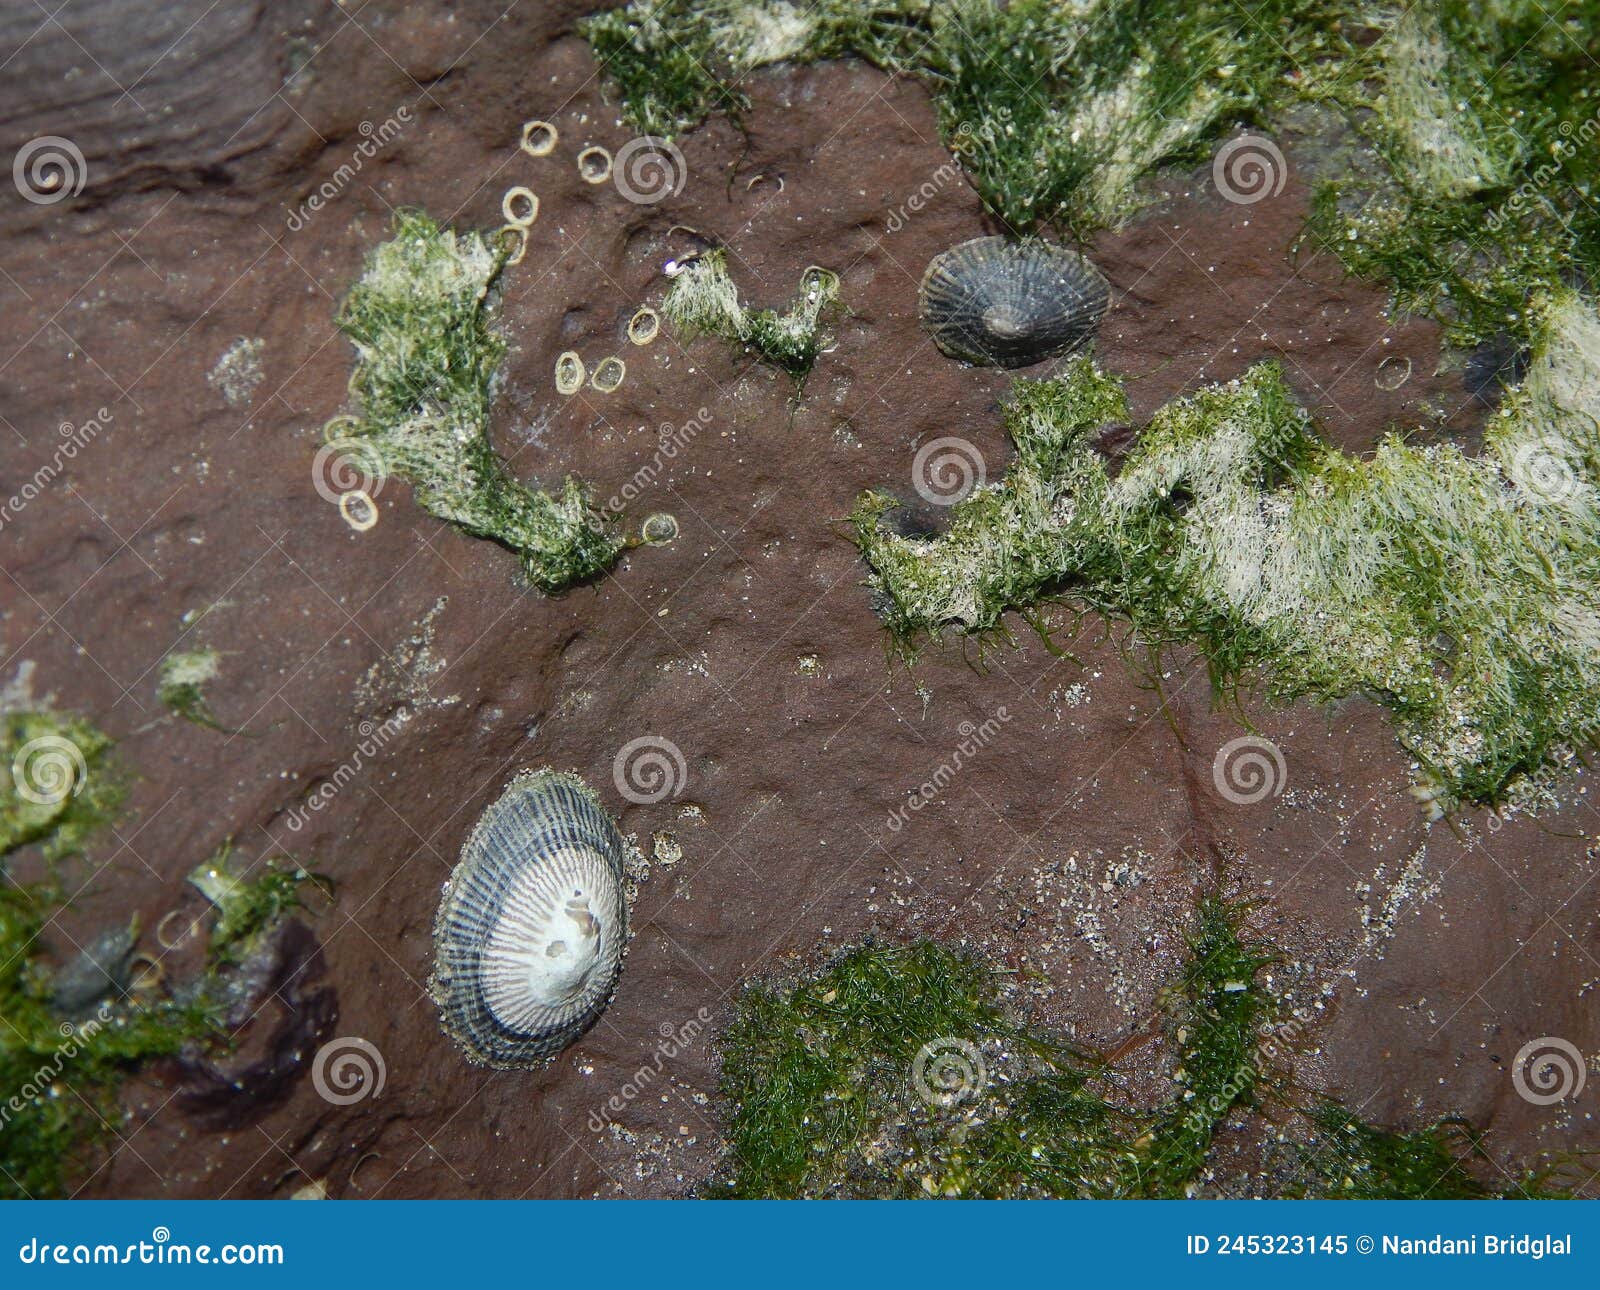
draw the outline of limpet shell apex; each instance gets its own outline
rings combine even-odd
[[[442,1027],[473,1063],[501,1069],[534,1068],[575,1041],[603,1012],[617,981],[627,940],[624,842],[596,795],[577,776],[545,770],[518,775],[479,819],[444,890],[434,926],[435,965],[428,989],[440,1010]]]
[[[1067,248],[1037,239],[1017,241],[994,235],[965,242],[933,258],[919,288],[919,319],[944,354],[972,364],[1011,369],[1079,350],[1093,339],[1110,301],[1107,281],[1088,260]]]

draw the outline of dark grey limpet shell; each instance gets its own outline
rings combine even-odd
[[[621,968],[627,933],[623,840],[594,793],[576,776],[542,770],[517,777],[479,819],[444,890],[434,928],[435,966],[429,985],[445,1030],[473,1062],[498,1068],[532,1068],[569,1045],[595,1021],[609,1000]]]
[[[944,354],[969,363],[1006,368],[1026,366],[1078,350],[1092,340],[1109,304],[1108,282],[1088,260],[1065,247],[1034,239],[1017,241],[994,235],[965,242],[935,257],[927,268],[919,292],[919,318]]]

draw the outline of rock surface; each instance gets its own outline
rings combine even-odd
[[[756,76],[746,138],[718,120],[685,137],[682,193],[649,205],[578,178],[576,151],[630,140],[571,24],[584,5],[347,6],[94,0],[49,21],[23,6],[0,19],[0,140],[8,157],[42,134],[71,138],[85,157],[82,193],[43,205],[6,193],[0,211],[0,494],[50,472],[0,531],[5,686],[98,721],[137,776],[127,813],[92,854],[85,891],[52,930],[64,952],[136,910],[145,928],[204,907],[183,876],[230,836],[243,859],[292,854],[337,880],[338,899],[310,923],[321,946],[317,1026],[376,1048],[383,1090],[342,1104],[320,1095],[311,1069],[241,1121],[183,1111],[181,1071],[141,1082],[126,1140],[84,1186],[88,1195],[285,1196],[313,1182],[337,1197],[672,1195],[692,1189],[719,1151],[714,1034],[743,982],[808,964],[865,935],[963,937],[1030,974],[1038,1017],[1147,1078],[1169,1059],[1145,1034],[1198,893],[1216,884],[1255,903],[1252,927],[1282,947],[1271,981],[1303,1015],[1287,1077],[1397,1127],[1464,1114],[1501,1165],[1600,1146],[1595,1089],[1548,1108],[1518,1097],[1509,1070],[1523,1044],[1550,1035],[1596,1052],[1596,868],[1588,775],[1571,777],[1542,818],[1424,826],[1386,717],[1371,703],[1243,712],[1283,753],[1281,792],[1241,805],[1220,793],[1213,758],[1249,729],[1212,703],[1203,666],[1179,656],[1147,676],[1141,654],[1056,611],[1058,658],[1028,635],[981,658],[953,646],[908,669],[890,661],[840,521],[864,487],[909,491],[917,446],[944,434],[969,439],[997,478],[1009,455],[995,410],[1009,378],[949,363],[916,328],[916,283],[932,254],[991,228],[940,144],[925,91],[851,62]],[[371,531],[352,532],[313,476],[320,425],[343,408],[351,355],[332,314],[397,206],[492,228],[506,187],[522,183],[542,199],[525,261],[507,273],[500,325],[511,344],[494,431],[523,478],[586,477],[603,501],[632,484],[631,517],[668,510],[682,527],[676,544],[631,552],[608,577],[554,600],[517,587],[511,554],[438,525],[390,480]],[[1361,452],[1394,424],[1471,439],[1483,413],[1439,362],[1438,328],[1386,317],[1383,296],[1296,245],[1309,196],[1300,181],[1252,207],[1222,201],[1203,166],[1134,225],[1089,249],[1114,287],[1099,357],[1129,376],[1136,413],[1274,354],[1338,443]],[[592,1031],[544,1072],[495,1074],[467,1066],[441,1033],[424,988],[438,893],[474,820],[516,770],[546,764],[584,775],[653,862],[634,909],[634,939],[615,1001]],[[781,307],[812,262],[838,270],[850,312],[804,389],[710,340],[627,346],[626,320],[664,292],[663,264],[695,245],[679,225],[722,240],[746,298]],[[157,665],[173,648],[221,652],[208,698],[226,734],[171,720],[156,700]],[[676,746],[686,769],[674,796],[640,805],[619,791],[618,751],[647,735]],[[557,396],[552,364],[562,350],[628,362],[620,391]],[[514,146],[527,117],[558,124],[560,146],[536,160]],[[898,829],[888,822],[907,795],[957,761],[960,770]],[[243,339],[260,370],[253,383],[208,379]],[[69,460],[58,447],[92,421],[97,430]]]

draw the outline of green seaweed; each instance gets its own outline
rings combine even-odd
[[[504,244],[476,232],[458,233],[443,229],[419,211],[398,213],[391,239],[374,249],[339,313],[338,324],[357,349],[358,360],[350,384],[360,415],[330,423],[334,441],[363,473],[409,479],[421,506],[470,535],[495,541],[518,554],[525,577],[540,589],[552,594],[609,569],[626,545],[577,479],[568,476],[558,495],[532,488],[511,477],[489,438],[490,396],[505,344],[491,329],[491,293],[508,258]]]
[[[1533,304],[1542,322],[1526,380],[1507,395],[1477,458],[1449,445],[1419,448],[1391,435],[1369,460],[1349,457],[1322,440],[1272,362],[1167,405],[1154,414],[1115,479],[1089,441],[1095,426],[1122,415],[1118,382],[1079,357],[1055,381],[1018,381],[1005,421],[1018,452],[1007,475],[956,504],[946,532],[932,537],[895,534],[884,522],[898,503],[882,493],[865,494],[853,514],[854,532],[889,626],[909,647],[942,633],[993,634],[1007,608],[1026,608],[1047,595],[1069,595],[1096,611],[1124,617],[1148,645],[1193,644],[1205,653],[1219,694],[1252,683],[1276,702],[1367,694],[1393,711],[1399,739],[1418,764],[1416,796],[1435,817],[1461,801],[1497,803],[1532,794],[1594,741],[1600,706],[1600,322],[1584,299],[1569,292]]]
[[[125,787],[111,760],[111,740],[83,718],[46,711],[16,711],[0,714],[0,862],[23,846],[38,843],[49,861],[80,853],[88,836],[112,817],[124,797]]]
[[[158,677],[158,699],[176,716],[191,723],[215,730],[223,730],[212,712],[203,689],[217,675],[220,656],[214,649],[170,653],[161,662]]]
[[[683,265],[663,302],[663,314],[689,338],[708,333],[755,352],[760,358],[780,368],[799,383],[803,381],[830,340],[822,323],[838,302],[838,275],[814,266],[803,274],[797,298],[786,311],[747,308],[741,301],[727,268],[725,251],[713,250]]]
[[[1214,1134],[1224,1118],[1242,1112],[1260,1116],[1269,1100],[1309,1127],[1287,1170],[1252,1177],[1249,1186],[1279,1195],[1337,1198],[1550,1198],[1567,1194],[1530,1176],[1499,1191],[1484,1184],[1465,1166],[1480,1155],[1451,1120],[1407,1133],[1367,1123],[1331,1099],[1319,1099],[1304,1111],[1263,1077],[1267,1058],[1290,1028],[1277,1025],[1278,1005],[1258,979],[1271,951],[1240,938],[1241,907],[1209,895],[1200,901],[1184,972],[1169,990],[1168,1040],[1178,1062],[1170,1095],[1152,1110],[1131,1106],[1101,1062],[1027,1028],[1004,1004],[1001,977],[965,950],[926,941],[900,947],[864,946],[845,951],[822,971],[781,986],[754,985],[741,994],[723,1041],[723,1094],[732,1109],[725,1171],[706,1188],[711,1197],[1185,1198],[1204,1192]],[[919,1060],[930,1049],[948,1059],[953,1080],[934,1081]]]
[[[1272,958],[1239,939],[1238,927],[1242,911],[1211,895],[1202,900],[1181,985],[1174,993],[1176,1024],[1174,1039],[1180,1062],[1174,1078],[1182,1091],[1152,1132],[1145,1186],[1157,1195],[1183,1196],[1204,1165],[1217,1125],[1237,1104],[1250,1101],[1259,1078],[1258,1033],[1273,1003],[1258,984],[1257,974]]]
[[[185,1043],[215,1036],[213,1019],[203,1005],[127,998],[107,1000],[87,1020],[66,1022],[51,1009],[48,977],[38,957],[42,934],[59,903],[60,893],[51,886],[20,887],[6,882],[0,889],[0,1073],[0,1199],[60,1197],[116,1135],[124,1117],[116,1096],[126,1075],[143,1061],[176,1054]]]
[[[280,867],[271,859],[265,860],[253,876],[236,864],[231,840],[189,875],[188,881],[214,905],[217,915],[208,938],[208,956],[213,965],[237,964],[247,957],[260,938],[292,912],[304,907],[301,889],[307,882],[331,897],[331,880],[300,865],[290,869]]]
[[[1394,1131],[1362,1122],[1337,1103],[1324,1102],[1311,1111],[1312,1138],[1300,1149],[1301,1163],[1311,1178],[1304,1186],[1304,1193],[1326,1199],[1400,1200],[1405,1199],[1454,1200],[1488,1199],[1504,1194],[1488,1188],[1463,1166],[1474,1153],[1470,1139],[1464,1148],[1461,1140],[1465,1126],[1458,1121],[1443,1121],[1412,1132]],[[1544,1199],[1539,1193],[1517,1185],[1510,1194]]]
[[[114,815],[125,789],[111,762],[111,741],[85,719],[50,712],[7,712],[0,720],[0,760],[6,777],[0,785],[0,1074],[0,1199],[59,1196],[116,1133],[122,1118],[116,1094],[126,1074],[144,1060],[174,1053],[186,1042],[209,1034],[209,1016],[202,1006],[119,998],[102,1002],[91,1017],[65,1020],[52,1007],[51,975],[44,957],[44,936],[63,899],[57,878],[23,885],[10,878],[7,864],[22,848],[33,847],[51,864],[82,852],[91,834]]]
[[[1152,1113],[1128,1105],[1101,1064],[1050,1038],[1031,1033],[1001,1003],[1000,979],[972,955],[931,942],[850,950],[819,975],[784,988],[756,986],[744,992],[724,1039],[723,1090],[733,1109],[728,1176],[710,1189],[713,1196],[1181,1197],[1204,1159],[1213,1129],[1251,1087],[1238,1073],[1252,1069],[1256,1020],[1264,1006],[1255,972],[1265,960],[1241,945],[1234,928],[1236,910],[1216,899],[1202,906],[1189,969],[1176,989],[1176,1040],[1184,1075],[1169,1104]],[[953,1095],[934,1076],[942,1059],[955,1078]]]
[[[1336,105],[1371,146],[1379,164],[1329,177],[1318,188],[1312,225],[1315,236],[1356,274],[1391,283],[1397,310],[1428,315],[1446,324],[1453,342],[1471,346],[1504,336],[1523,346],[1534,344],[1541,321],[1529,300],[1578,283],[1591,287],[1600,271],[1600,47],[1600,13],[1593,6],[1512,0],[1490,6],[1467,0],[1432,0],[1408,8],[1351,5],[1339,58],[1305,83],[1310,96]]]
[[[810,6],[778,0],[638,0],[580,24],[633,123],[648,133],[669,136],[695,125],[714,110],[738,115],[748,103],[741,85],[752,71],[786,61],[806,62],[854,54],[889,72],[922,77],[934,95],[942,134],[989,209],[1019,232],[1050,224],[1081,235],[1124,220],[1141,206],[1138,182],[1160,164],[1195,159],[1228,122],[1257,114],[1297,58],[1308,60],[1326,39],[1325,5],[1259,0],[1245,22],[1236,6],[1216,0],[1116,0],[1094,5],[1067,5],[1049,0],[829,0]]]

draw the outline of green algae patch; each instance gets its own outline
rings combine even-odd
[[[213,966],[240,964],[270,931],[293,912],[303,908],[302,887],[308,883],[330,898],[333,890],[331,880],[302,866],[281,867],[269,859],[263,862],[259,872],[251,876],[236,863],[231,841],[189,875],[187,880],[213,904],[216,916],[207,941],[208,956]]]
[[[756,354],[760,359],[779,368],[801,383],[831,339],[824,329],[824,321],[837,305],[840,285],[836,274],[815,266],[803,273],[798,294],[786,311],[748,308],[741,300],[727,267],[725,252],[715,249],[682,266],[661,306],[668,320],[689,338],[711,334]]]
[[[106,1000],[80,1020],[63,1020],[51,1006],[49,976],[37,958],[40,939],[60,897],[51,888],[0,885],[0,1017],[0,1086],[8,1095],[0,1105],[0,1199],[60,1198],[114,1137],[124,1118],[116,1097],[126,1075],[144,1061],[175,1054],[190,1041],[215,1037],[214,1022],[202,1006],[164,1001]]]
[[[905,537],[883,523],[896,500],[870,492],[856,505],[853,528],[889,625],[903,640],[996,630],[1003,612],[1057,593],[1127,621],[1148,645],[1195,644],[1205,653],[1219,690],[1249,683],[1277,702],[1366,694],[1392,710],[1400,740],[1419,766],[1415,793],[1435,816],[1462,800],[1494,804],[1530,794],[1594,742],[1600,704],[1600,322],[1585,301],[1568,291],[1536,305],[1542,322],[1527,379],[1507,396],[1476,458],[1448,445],[1420,448],[1390,436],[1369,460],[1350,458],[1322,440],[1272,362],[1158,410],[1114,480],[1088,440],[1095,425],[1119,418],[1116,382],[1083,357],[1055,381],[1019,381],[1005,420],[1018,452],[1005,480],[979,490],[954,507],[947,533]]]
[[[1139,1134],[1134,1116],[1116,1109],[1092,1089],[1092,1069],[1075,1065],[1063,1049],[1030,1039],[999,1007],[997,982],[982,964],[958,951],[927,942],[903,948],[854,950],[824,973],[789,989],[752,988],[743,995],[724,1041],[723,1091],[735,1108],[730,1134],[732,1175],[711,1194],[741,1197],[980,1195],[1049,1193],[1061,1176],[1072,1179],[1072,1195],[1118,1195],[1129,1176],[1128,1146]],[[1020,1077],[991,1086],[987,1069],[1004,1063]]]
[[[971,954],[934,943],[850,950],[822,973],[784,988],[752,987],[742,996],[724,1040],[723,1092],[733,1106],[729,1174],[710,1194],[744,1197],[1181,1197],[1204,1160],[1214,1127],[1250,1089],[1256,1024],[1265,1002],[1254,977],[1264,960],[1239,943],[1232,907],[1210,899],[1202,905],[1189,969],[1172,993],[1183,1079],[1167,1105],[1151,1113],[1128,1105],[1101,1064],[1023,1026],[1004,1005],[1001,979]]]
[[[47,859],[54,860],[81,852],[88,836],[116,813],[126,789],[111,760],[111,740],[83,718],[46,711],[19,711],[0,714],[0,861],[22,846],[38,843]]]
[[[158,672],[158,698],[165,707],[180,719],[214,730],[222,730],[211,709],[203,689],[219,674],[221,656],[217,651],[205,649],[171,653],[163,659]]]
[[[489,439],[490,397],[505,345],[492,329],[492,292],[507,261],[506,247],[481,233],[449,231],[416,211],[397,215],[392,239],[375,248],[337,317],[359,356],[349,385],[360,413],[330,422],[329,435],[365,474],[398,476],[412,482],[418,502],[432,514],[471,535],[496,542],[516,553],[529,582],[552,594],[607,570],[625,546],[578,480],[569,476],[557,494],[533,488],[512,477]]]
[[[1483,1155],[1455,1120],[1404,1133],[1369,1124],[1330,1099],[1302,1108],[1276,1088],[1266,1071],[1285,1036],[1297,1031],[1258,979],[1272,952],[1240,937],[1241,908],[1212,895],[1201,900],[1183,974],[1165,992],[1167,1041],[1177,1060],[1170,1092],[1154,1110],[1132,1105],[1104,1064],[1024,1025],[1005,1004],[1003,978],[965,950],[927,941],[900,947],[865,946],[847,951],[821,972],[780,986],[751,986],[741,995],[723,1041],[723,1093],[732,1109],[726,1169],[706,1194],[733,1198],[1083,1198],[1176,1199],[1246,1186],[1255,1194],[1341,1198],[1549,1198],[1564,1194],[1530,1175],[1501,1192],[1485,1187],[1466,1166]],[[1270,1136],[1268,1108],[1305,1126],[1300,1142],[1273,1169],[1246,1179],[1222,1177],[1210,1154],[1217,1127],[1229,1116],[1248,1115]]]
[[[1328,1199],[1402,1200],[1407,1199],[1456,1200],[1490,1199],[1497,1195],[1466,1170],[1463,1162],[1474,1154],[1470,1137],[1460,1122],[1444,1121],[1410,1132],[1399,1132],[1364,1123],[1337,1104],[1329,1103],[1317,1107],[1310,1116],[1313,1133],[1301,1150],[1303,1165],[1312,1177],[1321,1180],[1316,1195]],[[1535,1197],[1538,1192],[1519,1186],[1508,1194]]]
[[[856,55],[886,71],[923,78],[934,97],[943,136],[989,209],[1019,232],[1050,224],[1081,234],[1122,221],[1141,207],[1136,184],[1160,164],[1196,159],[1227,122],[1259,112],[1297,59],[1312,59],[1327,37],[1318,6],[1263,0],[1243,22],[1236,6],[1211,0],[1117,0],[1071,5],[1045,0],[830,0],[803,5],[782,0],[639,0],[579,24],[635,126],[667,137],[693,126],[716,110],[737,116],[748,103],[740,83],[763,66]]]
[[[1410,7],[1349,6],[1338,56],[1305,82],[1311,97],[1336,105],[1374,152],[1378,164],[1327,178],[1318,189],[1313,227],[1321,243],[1359,275],[1391,283],[1397,308],[1439,319],[1457,344],[1473,345],[1503,336],[1522,347],[1536,342],[1540,319],[1528,306],[1534,295],[1594,281],[1600,272],[1600,51],[1600,9],[1572,4],[1551,10],[1530,0],[1485,5],[1465,0],[1434,0]]]
[[[55,1005],[55,976],[43,960],[43,939],[63,897],[56,880],[24,885],[10,877],[8,862],[22,848],[35,847],[50,863],[81,853],[90,835],[115,814],[125,790],[110,761],[111,740],[82,718],[38,711],[6,713],[0,720],[0,760],[5,778],[0,787],[0,956],[0,1160],[0,1199],[57,1197],[66,1194],[70,1180],[90,1165],[123,1120],[116,1094],[126,1074],[147,1059],[175,1054],[185,1043],[211,1033],[209,1017],[203,1007],[159,1001],[106,998],[85,1015],[63,1016]]]

